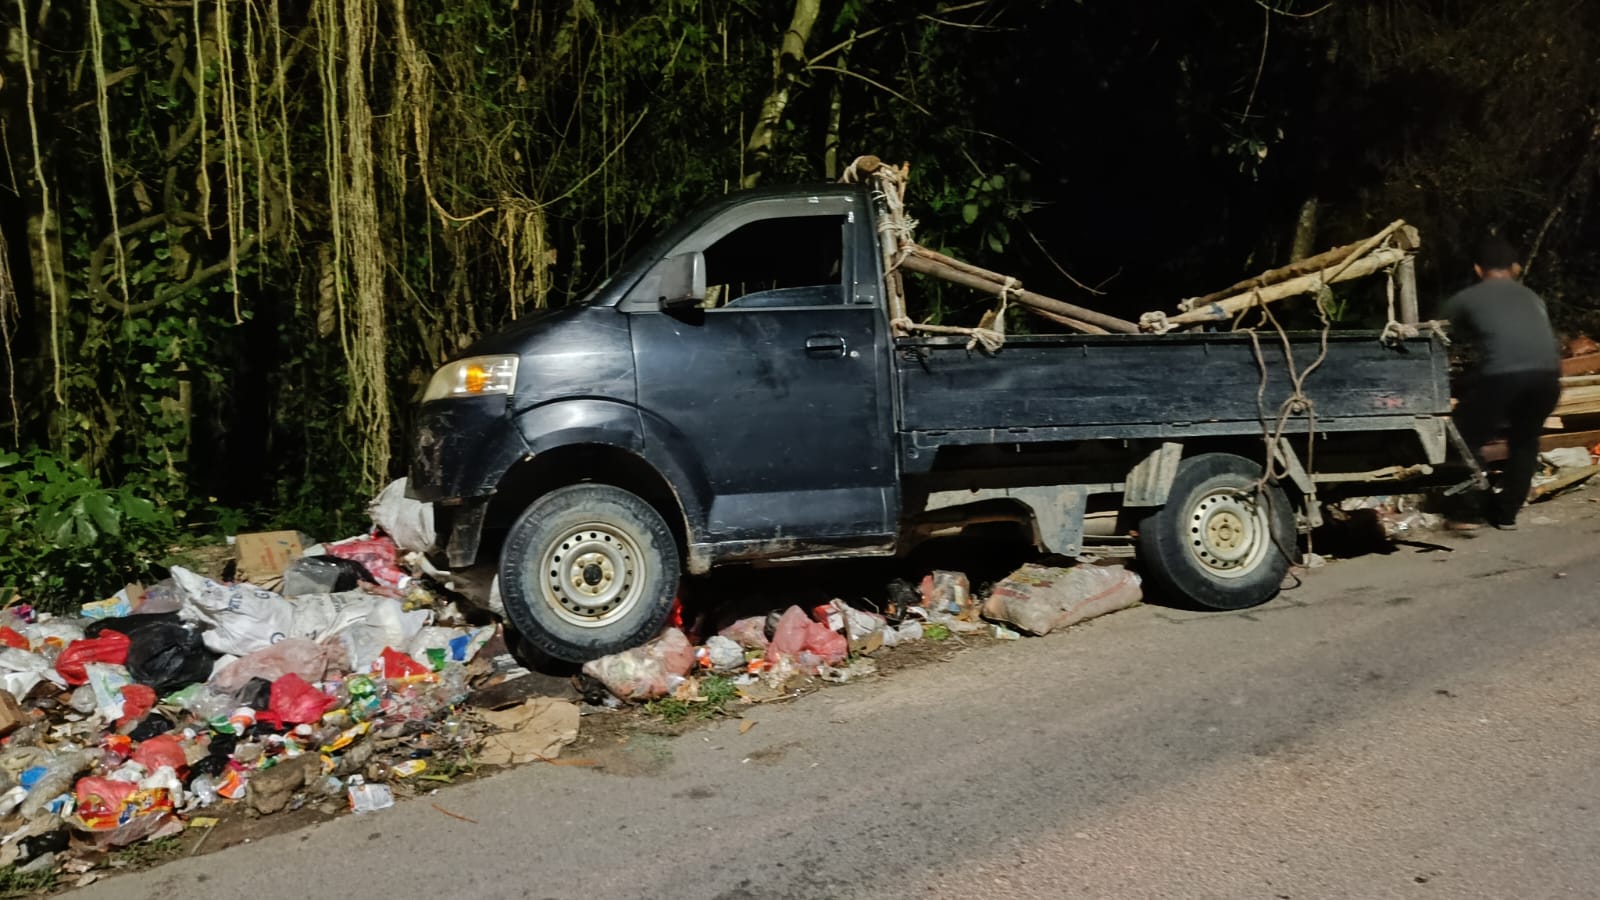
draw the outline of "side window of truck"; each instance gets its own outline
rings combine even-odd
[[[814,215],[763,219],[747,223],[724,236],[704,251],[706,264],[707,308],[733,310],[839,305],[845,303],[844,268],[844,230],[847,220],[843,215]]]

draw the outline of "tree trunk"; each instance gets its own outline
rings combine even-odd
[[[767,167],[776,142],[777,133],[797,75],[806,64],[805,47],[820,12],[821,0],[796,0],[793,16],[774,58],[774,80],[772,88],[762,103],[761,110],[746,147],[751,162],[742,181],[743,188],[754,187]]]
[[[1304,259],[1312,254],[1316,242],[1319,208],[1319,198],[1314,194],[1307,197],[1302,204],[1298,215],[1292,244],[1290,261],[1294,262]]]
[[[839,159],[840,137],[842,117],[842,85],[844,76],[840,74],[835,76],[831,91],[828,124],[824,142],[824,175],[827,180],[834,181],[838,179],[840,174]],[[840,54],[837,67],[842,70],[848,67],[848,48]]]

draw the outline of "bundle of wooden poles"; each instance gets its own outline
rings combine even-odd
[[[1021,280],[967,263],[915,243],[915,222],[906,215],[905,198],[910,166],[892,166],[873,156],[860,156],[846,169],[842,181],[866,181],[874,186],[888,213],[880,225],[890,316],[897,333],[957,334],[970,336],[969,347],[979,344],[992,351],[1004,342],[1004,310],[1009,303],[1017,303],[1052,321],[1084,333],[1160,334],[1183,328],[1198,328],[1237,320],[1247,309],[1292,297],[1317,293],[1328,285],[1392,271],[1399,301],[1391,316],[1400,327],[1415,326],[1419,320],[1413,256],[1420,242],[1416,229],[1399,220],[1364,241],[1341,246],[1239,282],[1223,290],[1182,301],[1175,313],[1149,312],[1133,322],[1022,288]],[[908,316],[901,270],[919,273],[995,296],[1001,303],[975,328],[914,323]]]

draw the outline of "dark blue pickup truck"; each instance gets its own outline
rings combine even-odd
[[[975,522],[1016,521],[1045,552],[1081,554],[1087,531],[1134,545],[1153,589],[1215,609],[1236,609],[1264,602],[1279,590],[1303,532],[1319,521],[1319,500],[1372,492],[1373,481],[1416,487],[1459,482],[1476,474],[1450,419],[1446,353],[1433,338],[1381,342],[1377,333],[1335,333],[1304,389],[1316,419],[1296,414],[1276,436],[1273,420],[1291,388],[1286,356],[1303,366],[1319,353],[1318,334],[1253,342],[1242,332],[1011,337],[995,354],[968,349],[966,338],[896,336],[886,315],[876,202],[863,187],[735,193],[707,205],[646,248],[582,303],[539,316],[479,343],[433,376],[419,412],[408,490],[436,509],[439,563],[458,569],[496,560],[506,615],[532,645],[557,658],[580,661],[635,645],[657,633],[669,615],[683,573],[703,574],[719,564],[894,555],[922,538]]]

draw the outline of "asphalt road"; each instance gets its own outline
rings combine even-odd
[[[635,741],[636,775],[537,766],[441,791],[437,796],[100,882],[74,896],[116,898],[312,896],[351,898],[806,898],[905,897],[1537,898],[1600,895],[1600,653],[1599,507],[1578,495],[1528,510],[1523,530],[1451,542],[1454,552],[1411,549],[1332,564],[1268,605],[1242,614],[1204,614],[1144,606],[1057,636],[956,652],[949,661],[755,710],[746,735],[731,721],[680,738]],[[478,822],[448,818],[434,804]]]

